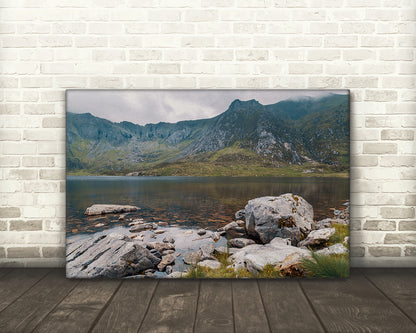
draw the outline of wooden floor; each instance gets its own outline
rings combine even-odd
[[[66,280],[63,269],[22,269],[2,268],[0,272],[0,332],[181,332],[354,332],[416,332],[416,269],[352,269],[351,278],[344,280],[133,280]]]

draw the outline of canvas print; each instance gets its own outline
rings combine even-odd
[[[349,273],[349,91],[342,90],[68,90],[66,98],[67,140],[66,162],[67,168],[66,272],[68,278],[240,278],[347,277]]]

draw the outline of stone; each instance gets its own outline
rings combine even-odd
[[[165,277],[167,278],[182,278],[186,273],[179,272],[175,271],[176,272],[173,272],[170,274]]]
[[[120,221],[124,221],[125,219],[125,214],[123,214],[119,216],[118,220]]]
[[[158,230],[154,231],[154,234],[161,234],[165,233],[165,230]]]
[[[286,193],[277,197],[267,196],[254,199],[249,201],[245,208],[246,227],[248,235],[257,238],[264,244],[270,242],[274,237],[291,238],[292,245],[296,245],[300,240],[301,233],[305,236],[312,230],[313,218],[313,208],[306,200],[299,196],[290,193]]]
[[[173,243],[171,244],[175,243],[175,240],[170,236],[166,236],[163,240],[164,243]]]
[[[216,260],[212,260],[208,259],[209,260],[204,260],[198,263],[198,266],[211,268],[212,269],[217,269],[221,268],[221,264],[220,262]]]
[[[162,252],[162,255],[166,255],[176,252],[173,250],[166,250]]]
[[[146,245],[148,249],[155,249],[159,251],[160,252],[162,252],[166,250],[173,250],[175,249],[175,245],[171,243],[155,242],[150,242],[146,244]]]
[[[172,264],[175,260],[177,256],[176,254],[169,254],[165,256],[164,256],[161,261],[157,266],[157,267],[159,271],[163,271],[166,267],[168,265]]]
[[[198,235],[201,236],[202,236],[206,234],[206,230],[204,229],[199,229],[197,232]]]
[[[218,232],[214,232],[211,234],[211,238],[216,242],[221,238],[221,236]]]
[[[214,253],[223,254],[227,254],[231,255],[235,253],[240,249],[238,248],[230,248],[223,246],[222,247],[218,247],[214,249]]]
[[[201,260],[210,259],[215,259],[213,255],[215,247],[214,248],[214,244],[204,244],[200,246],[201,256]]]
[[[129,212],[133,212],[139,210],[140,208],[135,206],[125,205],[103,204],[95,204],[87,208],[84,214],[88,216],[95,215],[108,214],[112,214]]]
[[[185,235],[189,235],[193,233],[193,231],[191,230],[186,231],[184,233]]]
[[[245,229],[246,222],[243,220],[237,220],[235,221],[239,227],[244,227]]]
[[[297,253],[308,256],[309,251],[288,244],[288,240],[280,239],[279,238],[275,241],[273,240],[268,244],[263,245],[261,244],[252,244],[240,249],[239,251],[231,255],[229,259],[234,269],[239,269],[251,267],[253,269],[257,271],[261,271],[267,263],[276,266],[280,264],[290,255]]]
[[[183,254],[183,260],[185,264],[192,265],[196,265],[201,259],[202,254],[201,250],[199,250],[195,252],[187,252]]]
[[[243,209],[238,211],[235,214],[236,221],[237,220],[241,220],[245,219],[245,210]]]
[[[103,223],[99,223],[94,226],[96,227],[101,227],[105,225]]]
[[[129,230],[129,232],[141,232],[141,231],[153,229],[153,227],[152,223],[146,223],[142,224],[136,224],[131,226]]]
[[[308,247],[309,246],[318,246],[323,244],[329,241],[330,237],[335,233],[335,228],[326,228],[324,229],[314,230],[310,232],[306,238],[298,244],[300,246],[298,247],[304,246]]]
[[[171,265],[167,265],[169,266],[166,266],[165,271],[167,275],[168,273],[168,275],[172,273],[173,271],[173,269]]]
[[[162,257],[161,253],[157,250],[155,249],[151,249],[150,252],[155,256],[161,259]]]
[[[305,258],[309,258],[312,256],[309,254],[304,253],[302,254],[296,252],[286,257],[281,264],[277,265],[276,269],[280,271],[280,272],[283,276],[298,277],[303,276],[304,274],[304,270],[301,264],[302,259]]]
[[[327,255],[338,254],[342,254],[347,253],[349,252],[347,248],[342,244],[340,243],[336,243],[338,244],[335,244],[326,248],[319,250],[315,253],[320,254]]]
[[[143,224],[144,222],[145,221],[141,219],[139,220],[134,220],[127,225],[132,226],[140,224]]]
[[[218,229],[219,232],[233,230],[238,231],[240,232],[245,231],[245,227],[235,221],[234,221],[230,223],[229,223],[223,227]],[[243,220],[242,222],[244,223],[243,225],[246,225]]]
[[[346,236],[343,241],[344,246],[345,245],[348,245],[349,243],[349,236]]]
[[[156,267],[160,260],[147,249],[134,242],[127,236],[114,233],[107,235],[103,235],[85,240],[85,239],[72,243],[67,246],[66,264],[66,273],[68,278],[95,278],[99,277],[112,278],[119,278],[131,275],[136,275],[148,269]]]
[[[160,226],[165,226],[169,224],[167,222],[159,221],[158,224]]]
[[[256,242],[250,239],[244,238],[235,238],[230,240],[229,239],[229,243],[228,241],[230,247],[242,248],[249,245],[254,244]]]

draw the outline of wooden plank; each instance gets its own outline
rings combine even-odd
[[[322,322],[328,332],[409,332],[414,331],[415,327],[413,323],[401,312],[382,294],[358,271],[352,270],[350,279],[341,280],[306,280],[300,282],[304,291]]]
[[[197,314],[195,326],[195,332],[202,333],[221,332],[225,333],[230,332],[234,332],[232,294],[232,290],[231,281],[221,280],[210,280],[212,281],[202,280],[201,283],[198,304]]]
[[[266,332],[270,332],[270,329],[259,290],[256,280],[233,280],[232,285],[234,316],[235,332],[245,332],[250,333],[259,332],[261,333]]]
[[[35,284],[45,276],[50,270],[48,269],[19,268],[18,268],[11,270],[11,272],[5,275],[0,281],[0,311],[4,310],[4,309],[28,290]]]
[[[118,280],[82,280],[69,294],[34,330],[34,332],[87,332],[93,324],[95,320],[122,282]]]
[[[415,270],[411,269],[401,269],[385,268],[383,269],[368,269],[362,270],[363,274],[387,297],[416,324],[416,277]]]
[[[325,332],[319,320],[315,314],[304,294],[297,280],[283,280],[259,280],[258,282],[260,291],[267,316],[269,320],[272,332]]]
[[[0,279],[2,278],[13,270],[12,268],[0,268]]]
[[[103,314],[100,318],[92,331],[93,332],[117,332],[124,333],[137,332],[143,319],[157,284],[157,280],[149,280],[131,281],[124,281]]]
[[[47,315],[78,283],[78,281],[70,280],[66,279],[64,270],[60,269],[53,269],[41,280],[12,304],[5,309],[0,315],[0,332],[31,332]]]
[[[148,333],[155,332],[172,332],[184,333],[193,331],[200,282],[195,280],[165,280],[160,281],[143,322],[138,332]]]

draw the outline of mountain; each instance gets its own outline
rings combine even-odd
[[[347,95],[330,94],[324,97],[316,98],[305,97],[297,100],[286,100],[270,105],[263,105],[254,99],[247,101],[234,100],[226,111],[213,118],[169,123],[148,124],[143,126],[124,121],[117,123],[96,117],[88,113],[82,114],[67,112],[67,170],[69,174],[125,174],[131,172],[142,174],[195,174],[193,167],[199,168],[201,174],[224,174],[218,170],[246,168],[251,169],[274,169],[289,166],[300,166],[321,165],[332,170],[346,170],[349,162],[349,100]]]

